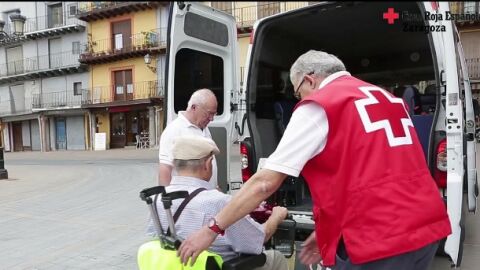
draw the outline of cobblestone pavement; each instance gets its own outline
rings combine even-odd
[[[5,153],[5,166],[9,174],[9,180],[0,180],[0,270],[7,269],[61,270],[66,269],[82,270],[93,269],[136,269],[136,249],[149,238],[144,234],[149,213],[146,205],[138,198],[139,190],[156,184],[158,149],[123,149],[103,151],[78,151]],[[480,262],[480,215],[467,214],[467,230],[463,263],[461,269],[468,270],[478,269]],[[450,270],[448,259],[437,256],[431,270]],[[239,167],[239,159],[236,155],[233,168]],[[239,171],[232,176],[238,179]]]

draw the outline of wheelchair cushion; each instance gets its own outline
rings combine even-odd
[[[192,266],[188,263],[186,267],[181,263],[180,258],[176,254],[176,250],[168,250],[161,247],[159,240],[152,240],[141,245],[138,251],[137,259],[139,270],[169,270],[173,269],[184,270],[220,270],[224,260],[218,255],[204,250],[198,257],[196,263]]]

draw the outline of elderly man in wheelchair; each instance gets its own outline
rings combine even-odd
[[[150,208],[152,217],[148,230],[150,234],[159,236],[159,240],[149,242],[141,246],[138,253],[139,270],[194,269],[241,269],[284,270],[288,269],[287,262],[284,255],[278,251],[272,249],[264,250],[263,244],[270,239],[287,215],[287,210],[283,207],[274,207],[270,216],[265,223],[259,224],[247,215],[225,231],[221,230],[216,224],[214,217],[232,197],[215,189],[210,189],[208,182],[212,173],[212,163],[213,155],[218,154],[219,150],[212,140],[198,136],[184,136],[176,139],[173,148],[173,159],[178,175],[173,177],[170,185],[166,187],[159,186],[143,190],[140,194],[142,200],[146,201]],[[195,264],[183,266],[176,254],[180,241],[206,224],[215,232],[220,235],[206,252],[200,255]]]

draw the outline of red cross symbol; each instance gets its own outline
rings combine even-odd
[[[395,19],[398,19],[399,17],[399,13],[395,12],[394,9],[395,8],[388,8],[388,11],[385,13],[383,13],[383,19],[386,19],[388,22],[388,24],[394,24]]]
[[[381,88],[373,86],[368,86],[359,88],[367,97],[363,99],[356,100],[355,105],[360,116],[362,122],[367,133],[383,129],[387,138],[389,145],[393,147],[394,146],[412,144],[412,138],[410,132],[409,126],[413,127],[413,124],[406,110],[402,99],[394,97]]]

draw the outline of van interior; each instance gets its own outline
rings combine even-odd
[[[422,31],[414,32],[404,31],[404,24],[415,24],[401,19],[403,14],[408,13],[409,17],[422,18],[423,7],[414,2],[365,2],[331,3],[319,4],[266,19],[260,23],[255,32],[247,84],[248,123],[253,143],[254,156],[253,165],[258,164],[259,159],[268,157],[275,149],[291,116],[296,100],[293,95],[293,87],[289,78],[289,68],[299,56],[311,49],[324,51],[335,55],[344,62],[348,71],[354,76],[384,88],[394,94],[402,97],[410,104],[406,99],[412,99],[413,108],[408,108],[415,126],[416,121],[422,122],[422,130],[416,129],[427,157],[430,129],[435,116],[438,90],[436,86],[435,58],[429,34]],[[299,179],[290,177],[283,185],[269,200],[297,211],[311,211],[312,205],[308,188],[300,175]],[[382,15],[390,8],[400,13],[400,19],[389,25]]]

